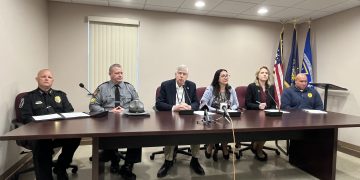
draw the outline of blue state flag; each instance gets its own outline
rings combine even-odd
[[[293,35],[291,53],[289,59],[286,73],[285,78],[285,86],[288,87],[294,85],[296,76],[299,72],[299,61],[298,54],[297,37],[297,33],[295,28],[294,27]]]
[[[308,82],[309,83],[313,82],[313,77],[312,60],[312,55],[310,39],[310,27],[307,33],[304,50],[304,55],[302,64],[301,73],[306,74]],[[313,86],[309,85],[307,86],[311,87]]]

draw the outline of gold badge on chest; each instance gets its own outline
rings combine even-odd
[[[312,93],[308,93],[308,97],[311,98],[312,98],[313,94],[312,96]]]
[[[61,97],[59,96],[55,96],[54,100],[55,100],[56,103],[61,103]]]

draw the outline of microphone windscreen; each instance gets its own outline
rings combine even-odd
[[[82,88],[84,88],[84,84],[82,83],[81,83],[78,85]]]

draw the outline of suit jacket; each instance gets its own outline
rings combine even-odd
[[[160,94],[156,99],[156,106],[157,110],[162,111],[171,111],[173,106],[176,105],[176,80],[174,79],[170,79],[172,80],[165,81],[161,83],[160,90]],[[196,89],[196,85],[194,82],[186,80],[184,85],[185,101],[188,105],[191,105],[193,111],[194,110],[198,110],[199,107],[199,103],[197,101]]]
[[[248,110],[259,110],[259,104],[255,101],[260,101],[260,87],[255,84],[256,83],[252,83],[248,85],[245,100],[245,105]],[[273,85],[266,89],[266,109],[276,109],[276,104],[274,100],[273,101],[274,95],[274,87]],[[272,97],[269,96],[271,95]]]

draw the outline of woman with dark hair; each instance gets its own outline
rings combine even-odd
[[[231,87],[228,83],[230,75],[228,74],[227,70],[223,69],[220,69],[215,72],[214,77],[210,86],[207,87],[200,101],[200,104],[206,104],[209,108],[210,111],[216,111],[220,109],[220,104],[222,103],[226,103],[228,108],[232,110],[237,110],[239,106],[236,93],[234,88]],[[208,160],[211,156],[212,150],[214,147],[213,143],[206,146],[205,155]],[[227,147],[227,143],[222,143],[222,150],[224,159],[229,159],[229,153]],[[215,149],[213,156],[213,160],[217,161],[217,149]]]
[[[271,85],[269,74],[270,76],[270,72],[269,69],[265,66],[263,66],[259,68],[255,74],[255,78],[256,77],[254,82],[248,85],[247,92],[245,98],[245,105],[247,110],[255,110],[274,109],[276,108],[276,104],[274,100],[273,101],[274,93],[274,87],[275,86]],[[260,161],[266,161],[267,159],[267,154],[263,151],[263,147],[265,143],[265,141],[254,141],[256,142],[252,142],[251,147],[252,152],[255,154],[255,158]]]

